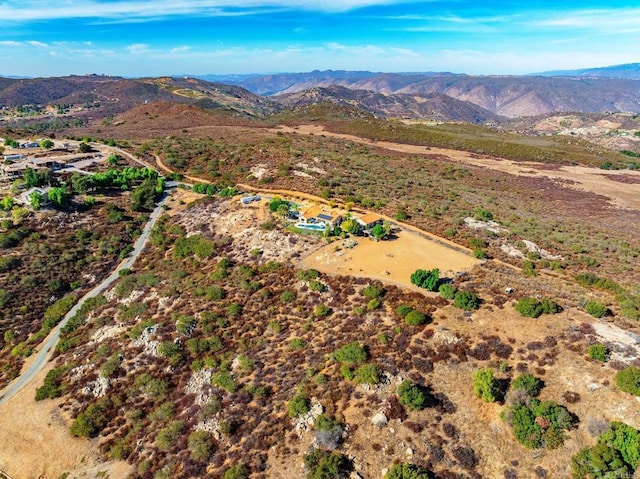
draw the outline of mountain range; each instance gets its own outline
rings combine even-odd
[[[362,71],[323,71],[270,75],[207,76],[206,79],[188,76],[133,79],[95,75],[23,79],[0,77],[0,108],[12,108],[24,105],[80,105],[87,119],[106,117],[124,112],[137,105],[153,102],[174,102],[209,109],[227,109],[235,114],[260,117],[291,108],[326,102],[356,108],[380,117],[437,121],[454,121],[475,123],[498,122],[505,119],[538,116],[564,112],[596,113],[609,112],[640,112],[640,79],[633,78],[634,71],[640,72],[640,63],[600,69],[568,71],[556,76],[551,72],[534,76],[475,76],[447,73],[381,73]],[[626,76],[630,78],[608,78],[607,75]]]

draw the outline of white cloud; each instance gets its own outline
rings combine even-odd
[[[134,44],[130,45],[125,48],[130,54],[137,55],[147,53],[149,52],[149,47],[147,44],[139,43],[138,44]]]
[[[558,13],[550,13],[530,22],[531,25],[541,27],[600,30],[615,33],[624,28],[636,30],[640,28],[640,8],[621,8],[619,9],[594,9],[576,10],[568,12]]]
[[[0,24],[4,23],[58,19],[84,18],[89,19],[102,19],[123,22],[180,15],[224,16],[260,13],[265,9],[296,9],[312,11],[326,11],[341,12],[369,6],[414,2],[419,0],[269,0],[201,0],[187,2],[180,0],[161,0],[152,2],[140,0],[109,1],[89,0],[70,1],[53,3],[36,0],[10,0],[0,4]]]

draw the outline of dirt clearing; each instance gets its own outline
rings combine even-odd
[[[301,261],[303,266],[331,274],[341,274],[378,279],[411,288],[410,275],[417,269],[428,269],[439,268],[442,276],[450,277],[456,272],[466,270],[481,262],[467,254],[443,245],[412,232],[400,231],[395,239],[387,241],[376,241],[366,238],[349,239],[329,244],[310,254]]]

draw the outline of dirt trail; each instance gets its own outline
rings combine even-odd
[[[335,133],[325,130],[323,126],[313,125],[302,125],[298,127],[279,126],[275,131],[295,134],[314,135],[323,135],[327,137],[338,138],[366,145],[409,154],[432,155],[444,155],[455,161],[491,169],[514,175],[532,177],[542,177],[557,180],[563,184],[560,186],[602,195],[610,199],[615,206],[628,209],[640,210],[640,183],[623,183],[617,180],[621,175],[640,181],[640,171],[603,170],[581,166],[561,166],[556,169],[549,169],[547,164],[535,162],[522,162],[478,155],[462,151],[431,147],[427,150],[425,146],[404,144],[382,141],[374,141],[351,135]]]

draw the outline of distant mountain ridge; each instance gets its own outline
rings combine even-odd
[[[610,112],[640,112],[640,80],[619,78],[564,76],[474,76],[445,73],[408,73],[336,72],[330,71],[272,75],[251,78],[243,81],[232,82],[257,94],[270,95],[275,97],[300,92],[314,88],[324,88],[339,86],[353,90],[366,90],[377,93],[424,96],[433,93],[443,94],[458,100],[470,102],[497,115],[513,118],[571,111],[590,113]]]
[[[625,64],[603,67],[569,70],[562,70],[543,72],[535,74],[533,75],[542,76],[556,76],[579,77],[602,78],[633,79],[640,79],[640,63],[628,63],[630,64]]]

